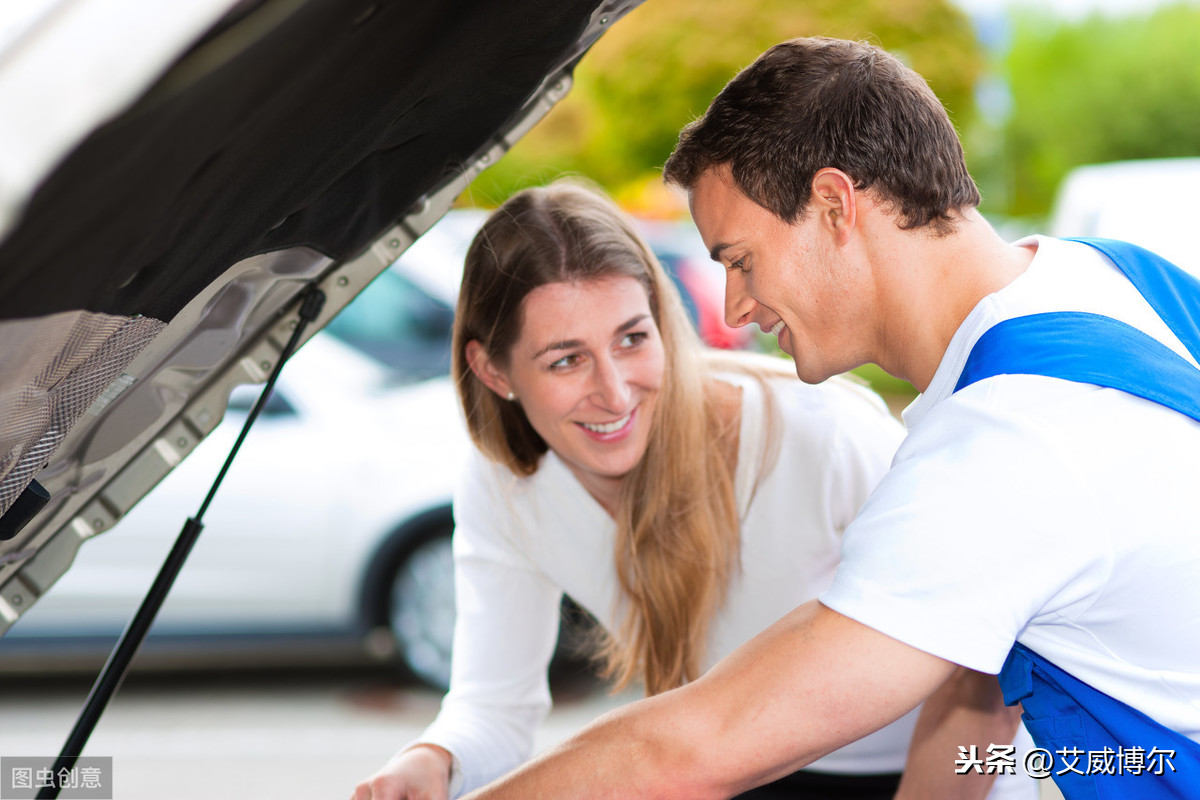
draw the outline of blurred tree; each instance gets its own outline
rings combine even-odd
[[[966,15],[948,0],[805,0],[704,0],[649,0],[615,25],[581,61],[572,93],[500,162],[477,179],[467,201],[487,205],[497,203],[522,186],[544,182],[563,172],[581,173],[599,182],[625,202],[648,211],[667,194],[659,186],[659,169],[674,145],[680,127],[701,114],[727,81],[770,45],[794,36],[823,35],[869,40],[889,50],[924,75],[960,125],[974,115],[974,86],[985,60]]]
[[[1058,184],[1068,170],[1077,165],[1127,159],[1200,155],[1200,5],[1180,4],[1122,17],[1094,16],[1072,23],[1055,21],[1044,14],[1028,13],[1015,17],[1011,47],[1002,68],[1011,93],[1011,113],[1003,129],[1001,153],[1007,184],[1000,194],[1006,198],[1004,213],[1016,216],[1041,216],[1049,210]]]

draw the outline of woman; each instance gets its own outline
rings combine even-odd
[[[424,735],[357,788],[355,798],[445,798],[491,781],[530,756],[534,729],[550,707],[546,672],[556,641],[563,592],[592,613],[608,632],[599,650],[606,674],[620,687],[640,679],[649,695],[679,686],[829,584],[838,559],[840,534],[886,469],[903,433],[876,396],[845,380],[807,387],[780,360],[705,353],[691,327],[676,290],[625,215],[608,199],[575,183],[563,182],[518,193],[489,217],[468,252],[455,323],[453,371],[478,457],[467,467],[455,499],[456,623],[451,687],[439,715]],[[815,763],[811,767],[746,797],[891,797],[896,789],[916,713]]]

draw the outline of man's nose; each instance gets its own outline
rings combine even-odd
[[[732,327],[743,327],[752,321],[751,316],[756,306],[755,301],[751,298],[746,290],[743,271],[728,268],[726,276],[725,303],[725,316],[727,324]]]

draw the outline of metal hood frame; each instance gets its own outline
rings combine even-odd
[[[30,163],[43,172],[18,176],[0,160],[0,514],[36,476],[51,501],[13,537],[0,543],[0,634],[69,568],[80,543],[112,526],[218,424],[233,386],[264,381],[295,325],[299,293],[315,283],[328,298],[311,336],[436,221],[483,168],[496,161],[568,92],[574,66],[592,43],[640,0],[363,0],[265,0],[230,4],[229,0],[118,0],[124,22],[170,11],[186,19],[86,42],[82,57],[92,70],[141,58],[140,69],[113,69],[115,90],[64,121],[54,118]],[[0,46],[0,96],[37,104],[27,67],[87,28],[88,2],[47,1],[45,14]],[[147,28],[163,31],[164,42],[147,40]],[[43,120],[17,115],[27,129]],[[49,81],[47,103],[61,86]]]

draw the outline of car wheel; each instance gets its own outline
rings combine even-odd
[[[452,643],[455,618],[454,573],[450,531],[446,530],[424,539],[400,559],[392,575],[388,593],[388,622],[395,642],[398,658],[413,675],[430,686],[444,691],[449,686]]]

